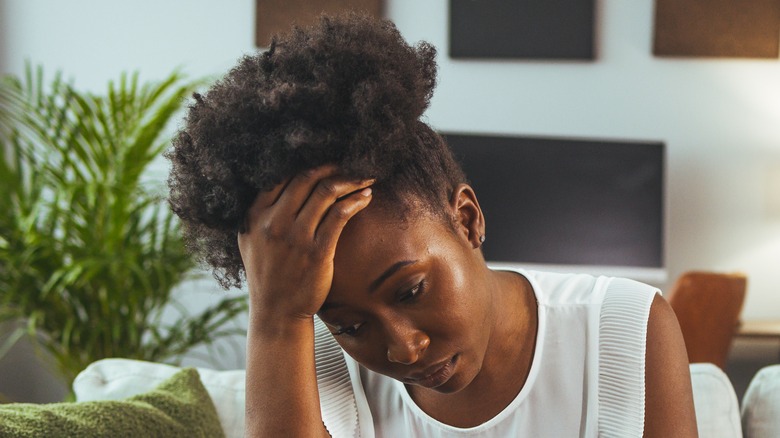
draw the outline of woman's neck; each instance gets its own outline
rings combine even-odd
[[[487,348],[480,372],[468,386],[459,392],[451,394],[443,394],[417,387],[409,387],[410,394],[420,408],[439,421],[457,427],[473,427],[489,420],[506,408],[517,396],[525,384],[533,361],[538,327],[537,304],[533,288],[526,278],[514,272],[502,271],[489,271],[485,278],[493,293],[493,324]]]

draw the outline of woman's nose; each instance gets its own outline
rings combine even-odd
[[[423,331],[409,328],[397,330],[388,337],[387,358],[391,362],[409,365],[418,361],[430,343],[430,339]]]

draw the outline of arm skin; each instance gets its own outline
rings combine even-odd
[[[252,311],[250,306],[250,317],[247,342],[246,407],[246,437],[330,437],[322,422],[315,369],[313,319],[295,321],[273,320],[259,314],[263,312]]]
[[[678,437],[676,438],[698,437],[688,358],[683,338],[674,312],[669,305],[660,295],[656,295],[652,304],[648,323],[647,344],[646,351],[645,438]]]
[[[322,420],[315,370],[313,316],[323,304],[331,287],[336,243],[347,221],[368,205],[371,196],[370,181],[349,181],[337,176],[335,167],[327,166],[302,173],[269,191],[260,193],[247,214],[246,231],[238,234],[238,243],[246,273],[250,304],[247,350],[245,433],[246,437],[329,437]]]

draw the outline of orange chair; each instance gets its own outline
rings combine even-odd
[[[710,362],[725,370],[727,359],[733,336],[737,328],[746,293],[747,278],[741,274],[729,274],[706,272],[685,272],[677,281],[668,299],[678,319],[685,342],[690,363]]]

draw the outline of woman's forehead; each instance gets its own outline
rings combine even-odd
[[[431,245],[444,238],[450,237],[440,221],[425,215],[407,218],[406,220],[389,219],[366,209],[351,220],[344,229],[337,244],[334,262],[334,283],[349,279],[350,283],[360,282],[368,284],[392,266],[398,263],[424,259]]]
[[[359,213],[346,224],[339,237],[336,248],[335,266],[344,265],[352,265],[366,259],[373,260],[392,256],[409,249],[420,237],[415,230],[427,227],[424,220],[416,219],[401,220],[383,215],[380,210],[367,209]]]

